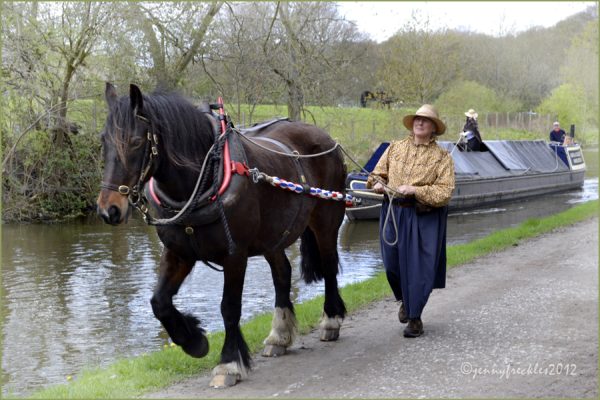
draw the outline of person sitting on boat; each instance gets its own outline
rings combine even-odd
[[[467,141],[467,146],[468,150],[473,151],[480,151],[480,147],[482,142],[481,136],[478,129],[478,124],[477,119],[478,115],[474,109],[469,109],[465,114],[466,118],[466,122],[463,128],[463,135]]]
[[[411,132],[406,139],[393,141],[383,154],[367,180],[367,187],[378,193],[385,193],[380,219],[380,239],[382,256],[387,278],[396,299],[401,302],[398,317],[401,323],[409,322],[404,331],[404,337],[418,337],[423,333],[422,312],[433,288],[445,288],[446,264],[446,232],[448,205],[455,185],[454,162],[448,151],[437,145],[436,138],[445,132],[446,128],[433,105],[424,104],[416,113],[403,117],[403,124]],[[386,224],[386,216],[395,219]],[[390,208],[393,213],[387,213]]]
[[[569,135],[565,135],[564,142],[563,141],[563,146],[570,146],[575,144],[574,139],[570,136]]]
[[[553,142],[557,142],[561,145],[563,143],[566,135],[566,133],[562,128],[561,130],[560,125],[558,121],[557,121],[553,123],[553,128],[550,132],[550,141]]]

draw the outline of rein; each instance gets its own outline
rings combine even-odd
[[[274,150],[266,147],[247,137],[246,135],[240,134],[241,137],[245,140],[262,149],[272,153],[284,156],[298,159],[305,158],[312,158],[322,156],[328,154],[332,152],[337,148],[342,146],[338,142],[331,148],[322,152],[314,154],[303,155],[299,154],[297,150],[294,150],[290,153],[286,153]],[[265,138],[259,138],[262,139],[267,139]]]

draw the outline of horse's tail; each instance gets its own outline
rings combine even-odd
[[[301,275],[305,282],[308,283],[317,282],[323,279],[323,271],[321,257],[317,241],[314,233],[311,228],[307,226],[301,237],[301,243],[300,247],[301,257]]]

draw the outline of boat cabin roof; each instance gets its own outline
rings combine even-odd
[[[438,144],[452,153],[455,165],[455,172],[457,177],[471,178],[488,178],[537,173],[548,173],[561,172],[570,170],[544,140],[490,140],[484,142],[486,151],[477,152],[454,149],[454,143],[450,142],[439,141]]]

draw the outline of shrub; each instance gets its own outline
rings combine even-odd
[[[550,96],[543,101],[537,108],[537,112],[541,114],[550,114],[557,115],[559,121],[563,127],[567,127],[571,124],[580,125],[585,121],[585,116],[584,111],[586,108],[585,94],[583,88],[572,84],[563,84],[552,91]]]
[[[443,115],[454,116],[458,115],[462,116],[465,111],[472,108],[476,110],[480,115],[485,113],[496,112],[503,112],[520,111],[521,104],[516,100],[507,98],[501,98],[491,89],[473,81],[457,81],[445,92],[439,96],[435,103],[439,110],[443,110]]]

